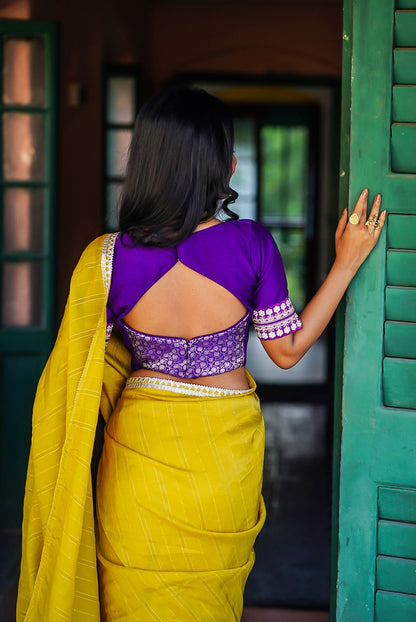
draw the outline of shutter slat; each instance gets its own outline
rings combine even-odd
[[[408,48],[400,48],[394,50],[393,59],[393,80],[395,84],[416,84],[416,49]]]
[[[397,9],[416,9],[416,0],[396,0],[396,1],[395,5]]]
[[[377,588],[383,590],[412,594],[416,594],[416,561],[394,557],[378,555],[377,560],[377,565],[376,576]]]
[[[389,248],[400,249],[416,249],[416,217],[409,215],[389,215],[387,233],[387,244]]]
[[[389,250],[387,253],[387,285],[397,285],[411,287],[416,287],[416,252],[407,250],[402,251],[394,250]]]
[[[402,359],[385,357],[383,363],[383,380],[384,404],[391,407],[411,409],[416,409],[416,361],[411,359]]]
[[[385,555],[410,558],[416,560],[416,524],[393,521],[380,520],[378,524],[378,544],[377,549],[380,554]]]
[[[385,312],[387,320],[391,320],[416,322],[416,289],[403,287],[386,287],[386,297],[385,302],[386,308]]]
[[[393,87],[392,116],[393,121],[400,122],[416,122],[416,86],[410,85],[397,85]]]
[[[395,29],[394,27],[395,45],[398,47],[413,47],[416,43],[416,11],[408,11],[396,11],[395,16]]]
[[[408,173],[416,173],[416,153],[415,149],[416,141],[416,123],[393,123],[391,130],[391,167],[393,172]]]
[[[389,321],[385,323],[384,352],[387,357],[412,358],[416,359],[416,323],[396,322]]]
[[[387,592],[379,590],[376,594],[376,601],[375,622],[415,622],[416,618],[416,596],[391,592]]]
[[[416,491],[403,488],[389,488],[384,486],[379,488],[378,495],[378,515],[380,519],[404,522],[409,523],[416,522]]]

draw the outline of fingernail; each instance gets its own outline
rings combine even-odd
[[[362,197],[366,197],[368,194],[368,190],[367,188],[363,190],[362,193]]]
[[[381,194],[377,194],[376,196],[376,200],[379,201],[381,201]]]

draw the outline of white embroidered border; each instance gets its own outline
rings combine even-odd
[[[237,390],[214,387],[191,383],[187,383],[159,378],[145,377],[129,377],[126,382],[126,388],[150,388],[199,397],[217,397],[243,394],[251,390]]]
[[[287,335],[302,328],[302,323],[294,309],[290,298],[287,298],[278,304],[270,307],[253,310],[253,323],[256,331],[259,338],[263,340],[273,339]]]
[[[108,293],[110,288],[113,264],[114,246],[119,233],[117,232],[115,233],[111,233],[106,235],[103,246],[101,260],[101,265],[103,278],[106,291]]]
[[[107,234],[104,241],[101,258],[101,266],[103,279],[106,292],[108,294],[110,289],[113,265],[113,260],[115,243],[119,233],[115,233]],[[110,339],[113,327],[113,323],[108,323],[106,329],[105,350]]]

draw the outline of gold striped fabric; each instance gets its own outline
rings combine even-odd
[[[38,385],[33,414],[32,442],[27,476],[22,533],[22,558],[17,607],[17,620],[26,622],[95,621],[100,620],[90,465],[103,382],[106,317],[105,311],[107,295],[102,273],[101,258],[103,245],[108,236],[103,236],[90,244],[84,252],[73,274],[68,301],[56,343]],[[115,372],[109,371],[112,379]]]
[[[129,355],[116,334],[112,335],[105,355],[107,288],[112,265],[102,260],[102,251],[111,246],[107,235],[87,246],[74,272],[67,305],[55,346],[39,382],[34,406],[32,440],[27,479],[22,534],[22,558],[17,607],[17,622],[96,622],[110,620],[228,622],[241,619],[243,587],[254,561],[253,543],[266,517],[261,492],[264,437],[263,421],[254,388],[247,394],[202,398],[145,388],[123,389],[129,372]],[[99,408],[107,421],[104,451],[100,465],[97,498],[99,509],[98,549],[101,589],[99,597],[96,541],[90,468]]]
[[[97,482],[97,504],[102,612],[102,621],[129,620],[172,622],[228,622],[241,619],[244,586],[254,561],[253,544],[266,516],[261,496],[264,444],[263,419],[253,387],[249,393],[220,397],[195,397],[149,388],[126,388],[106,426],[104,446]]]

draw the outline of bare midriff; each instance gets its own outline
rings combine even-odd
[[[185,379],[154,371],[145,369],[137,370],[130,375],[134,376],[143,377],[161,378],[176,381],[228,389],[245,390],[249,388],[244,366],[234,370],[220,374],[200,377],[191,379],[187,378]]]

